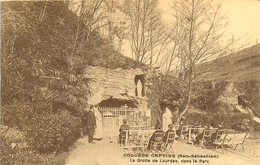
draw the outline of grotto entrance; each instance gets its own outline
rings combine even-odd
[[[137,104],[139,104],[135,101],[131,100],[124,100],[112,98],[110,98],[106,100],[102,100],[99,104],[98,103],[99,107],[112,107],[119,108],[125,106],[129,107],[130,108],[137,108]]]

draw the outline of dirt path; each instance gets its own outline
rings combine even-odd
[[[253,155],[244,154],[239,147],[236,151],[229,149],[223,154],[221,153],[221,149],[216,150],[219,152],[208,149],[202,149],[202,148],[187,144],[178,141],[174,143],[174,151],[169,153],[146,153],[147,155],[140,157],[131,150],[126,150],[114,143],[109,143],[108,138],[105,138],[101,141],[97,141],[96,144],[90,144],[87,142],[87,138],[79,139],[71,150],[68,158],[66,162],[67,165],[121,165],[150,164],[194,164],[199,165],[203,164],[212,165],[260,165],[259,153],[260,149],[260,144],[254,145],[250,145],[255,147],[254,153],[258,155]],[[190,155],[194,154],[206,156],[215,156],[219,158],[190,158],[178,157],[179,154],[184,155]],[[152,162],[154,159],[158,161],[157,163]],[[192,163],[194,159],[198,163]],[[130,160],[135,160],[135,162],[130,162]],[[168,157],[162,157],[167,155]],[[169,156],[175,156],[175,158]],[[161,157],[155,157],[159,155]],[[143,162],[137,162],[139,161],[145,161]],[[244,148],[247,149],[247,147]]]

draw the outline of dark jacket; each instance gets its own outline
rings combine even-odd
[[[82,127],[86,127],[87,123],[87,118],[88,112],[85,111],[82,116],[81,119],[81,123]]]
[[[154,141],[155,139],[155,133],[163,133],[164,135],[164,131],[160,130],[156,130],[153,134],[150,139],[150,141]]]
[[[130,130],[130,127],[126,124],[124,122],[123,126],[122,124],[119,130],[120,134],[119,136],[122,136],[123,135],[123,131],[126,130]]]
[[[157,130],[161,125],[158,121],[155,125],[155,129]]]
[[[94,129],[96,126],[96,119],[94,113],[91,111],[89,111],[86,116],[86,128],[89,129]]]
[[[163,141],[166,142],[167,138],[169,133],[174,132],[176,132],[171,129],[169,129],[165,134],[163,138]]]

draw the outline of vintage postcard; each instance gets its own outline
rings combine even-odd
[[[175,164],[198,165],[259,165],[260,149],[260,75],[260,0],[38,0],[1,0],[1,119],[0,164],[5,165],[19,164],[24,165],[50,164],[65,165],[120,165],[161,164],[166,165]]]

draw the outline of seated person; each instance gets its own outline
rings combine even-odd
[[[119,132],[120,132],[119,137],[119,143],[121,144],[125,144],[125,139],[126,135],[124,131],[129,130],[130,130],[130,128],[127,124],[126,125],[127,121],[126,119],[123,119],[123,123],[120,127]]]
[[[161,126],[160,121],[158,118],[155,125],[155,130],[159,129],[157,128]]]
[[[209,130],[209,126],[202,126],[198,131],[198,133],[195,139],[194,144],[195,145],[197,146],[202,145],[200,144],[203,137],[204,132],[205,130]]]
[[[168,130],[165,134],[163,138],[163,141],[166,143],[169,133],[174,132],[176,131],[173,131],[172,127],[173,128],[172,124],[169,124],[168,126]],[[174,139],[170,141],[167,142],[169,143],[173,143]],[[167,146],[169,144],[166,144],[166,148]]]
[[[216,131],[217,132],[212,133],[211,138],[211,142],[213,142],[219,138],[218,136],[222,135],[223,132],[220,132],[220,130],[223,130],[222,125],[218,125],[218,127]]]
[[[153,134],[150,139],[149,142],[147,149],[150,150],[151,150],[151,145],[152,145],[151,141],[155,141],[155,134],[158,133],[163,133],[164,135],[164,131],[162,130],[161,129],[161,125],[159,125],[158,124],[157,129]],[[163,139],[163,136],[162,137]],[[161,147],[161,146],[160,145],[160,147]]]

